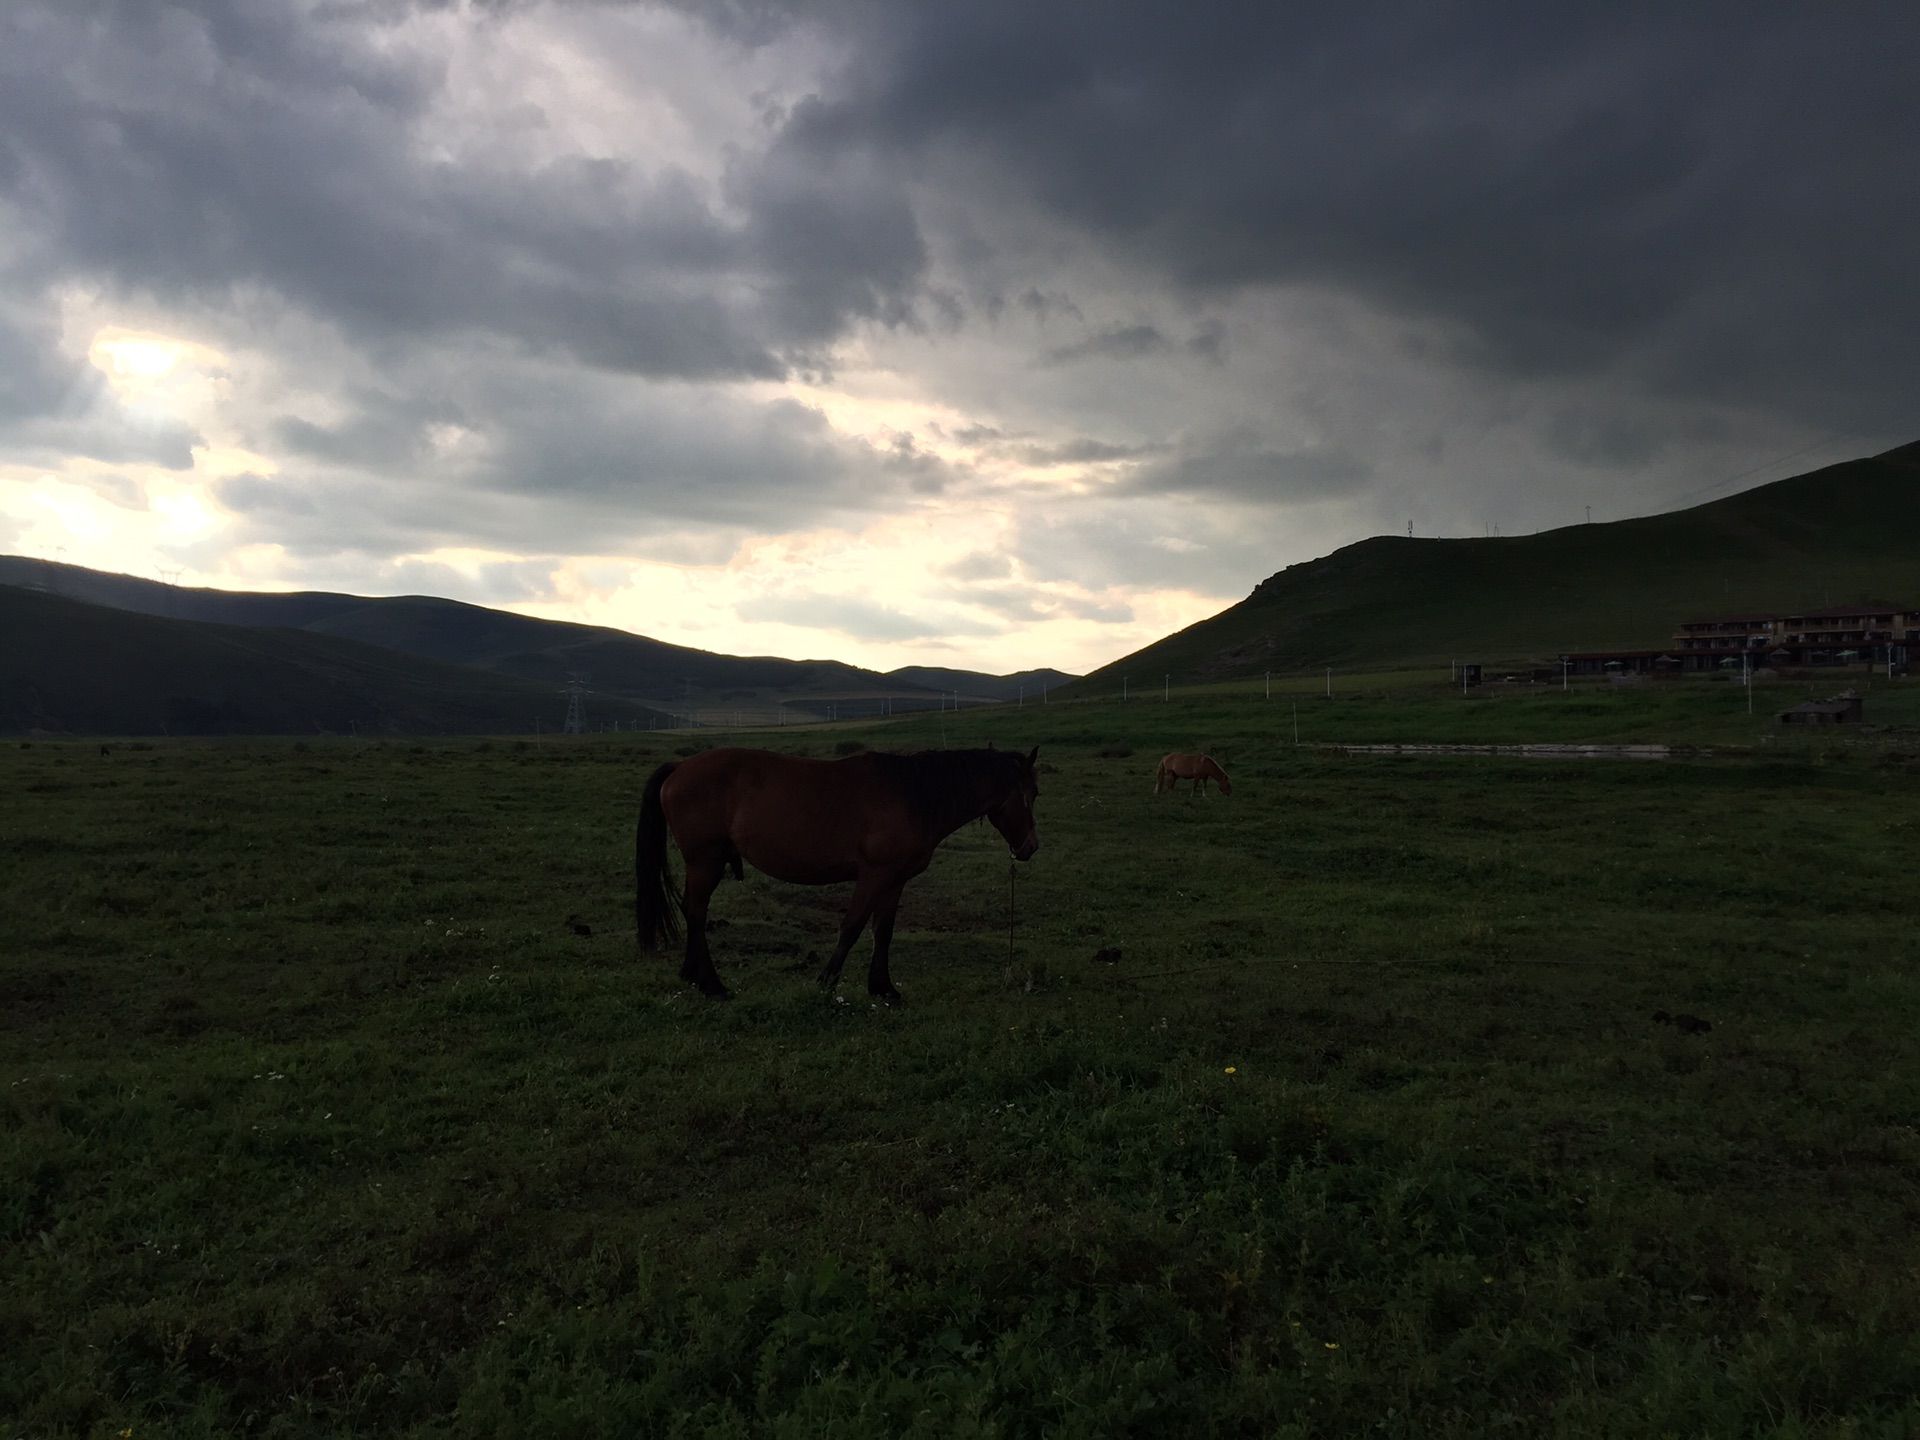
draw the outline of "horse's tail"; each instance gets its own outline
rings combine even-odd
[[[660,797],[663,784],[677,766],[677,762],[667,762],[656,768],[646,784],[636,826],[635,853],[635,912],[638,943],[642,949],[654,951],[679,937],[679,917],[684,903],[674,890],[667,847],[667,831]]]

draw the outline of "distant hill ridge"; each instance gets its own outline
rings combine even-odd
[[[1329,666],[1348,669],[1449,664],[1450,659],[1512,661],[1563,651],[1664,646],[1684,619],[1852,603],[1872,596],[1920,603],[1920,441],[1878,455],[1836,464],[1694,507],[1655,516],[1574,526],[1522,537],[1446,539],[1377,536],[1278,571],[1235,606],[1098,669],[1068,690],[1081,695],[1129,675],[1197,682]]]
[[[0,556],[0,583],[51,591],[64,597],[155,617],[255,628],[286,629],[378,646],[409,655],[559,687],[571,673],[586,673],[593,691],[677,712],[728,707],[761,719],[786,706],[795,718],[835,712],[865,698],[885,696],[937,705],[948,691],[971,701],[1013,699],[1028,674],[1045,675],[1053,685],[1073,678],[1055,670],[999,677],[961,670],[906,669],[885,674],[835,661],[731,656],[673,644],[615,629],[539,618],[428,596],[370,597],[328,592],[248,592],[173,586],[141,578],[24,557]]]
[[[564,704],[553,686],[295,629],[237,626],[153,616],[89,603],[42,591],[0,585],[0,733],[111,735],[351,734],[513,733],[558,728]],[[670,723],[668,718],[630,701],[600,697],[594,708],[597,722],[639,728]]]

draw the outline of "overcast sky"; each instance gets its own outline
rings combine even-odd
[[[745,0],[724,4],[8,0],[0,9],[0,550],[223,587],[437,593],[727,651],[989,668],[1090,668],[1233,603],[1270,572],[1372,534],[1503,535],[1666,509],[1919,437],[1920,7],[1850,6],[1301,5]]]

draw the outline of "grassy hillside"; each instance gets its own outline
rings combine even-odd
[[[1663,515],[1494,540],[1375,537],[1272,575],[1242,603],[1094,672],[1079,689],[1170,675],[1177,682],[1328,666],[1342,668],[1549,656],[1564,650],[1661,645],[1682,618],[1873,599],[1920,604],[1920,444],[1779,481],[1708,505]]]
[[[90,735],[388,733],[507,733],[557,727],[566,705],[553,687],[464,667],[446,665],[343,639],[296,630],[263,629],[143,615],[0,585],[0,733],[46,732]],[[654,713],[629,702],[596,696],[595,719],[647,724]]]
[[[432,597],[366,599],[315,622],[309,629],[556,685],[570,672],[588,673],[595,691],[653,700],[673,707],[888,693],[904,688],[879,673],[832,661],[730,656],[672,644],[615,629],[534,618]]]
[[[23,557],[0,556],[0,584],[39,588],[73,599],[159,617],[242,626],[306,630],[452,664],[475,666],[557,687],[570,672],[588,672],[595,691],[683,711],[705,707],[744,708],[771,720],[773,708],[787,702],[793,714],[805,714],[814,700],[822,717],[831,703],[885,695],[905,700],[924,690],[926,705],[937,704],[935,690],[960,689],[971,695],[990,695],[1007,678],[944,670],[938,683],[887,675],[835,661],[725,655],[668,643],[616,629],[535,618],[431,596],[365,597],[327,592],[259,593],[170,586],[154,581]]]

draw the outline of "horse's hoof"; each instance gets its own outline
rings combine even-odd
[[[823,990],[831,991],[837,986],[840,976],[840,972],[833,970],[824,970],[817,976],[817,982]]]
[[[708,1000],[725,1001],[733,999],[733,993],[723,985],[713,987],[701,986],[701,992]]]
[[[906,1004],[905,997],[895,989],[890,988],[885,990],[878,990],[870,992],[874,998],[879,1000],[891,1007],[901,1007]]]

